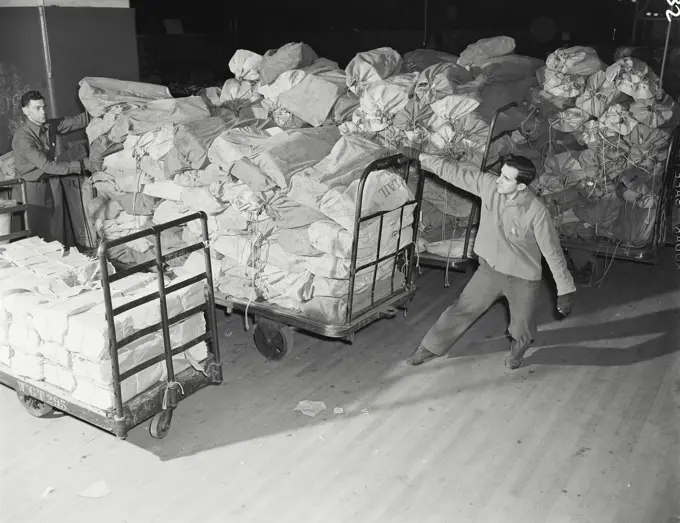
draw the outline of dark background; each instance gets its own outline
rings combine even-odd
[[[482,37],[506,34],[517,39],[517,52],[542,58],[561,45],[592,45],[608,60],[617,46],[630,43],[635,5],[631,0],[428,0],[428,42],[424,42],[425,0],[343,0],[335,3],[318,0],[236,2],[232,1],[198,0],[176,3],[165,0],[130,0],[136,11],[141,73],[142,78],[167,84],[175,82],[218,83],[228,76],[227,62],[235,49],[244,48],[261,53],[291,41],[303,41],[311,45],[318,54],[339,62],[342,68],[358,52],[385,45],[403,53],[428,44],[457,55],[469,44]],[[554,38],[542,41],[530,32],[533,25],[541,15],[553,18],[557,26]],[[167,35],[164,19],[181,19],[184,35]],[[664,23],[665,0],[651,0],[648,9],[657,11]],[[659,22],[645,31],[663,39],[666,24]],[[563,40],[562,32],[568,32],[568,39]]]
[[[78,98],[78,83],[85,76],[104,76],[125,80],[139,80],[138,44],[135,27],[134,10],[113,8],[67,8],[49,7],[44,10],[48,29],[52,70],[53,100],[49,95],[49,88],[43,50],[41,26],[38,7],[16,7],[12,8],[0,8],[0,155],[10,151],[13,132],[24,120],[20,105],[22,93],[33,89],[41,91],[47,102],[49,116],[64,116],[77,114],[83,110]],[[84,132],[75,132],[68,137],[72,142],[86,138]]]
[[[515,37],[517,53],[543,58],[560,46],[586,45],[594,47],[605,62],[612,64],[617,47],[633,44],[650,46],[635,53],[659,73],[668,23],[665,18],[666,0],[540,0],[428,0],[426,31],[425,0],[343,0],[331,3],[320,0],[259,1],[205,0],[130,0],[131,9],[75,8],[47,7],[46,12],[54,74],[55,98],[52,110],[55,115],[75,114],[82,110],[77,95],[79,79],[86,76],[103,76],[127,80],[139,80],[168,86],[174,96],[188,96],[207,86],[221,86],[231,75],[227,63],[239,47],[262,53],[290,42],[306,42],[321,56],[337,61],[342,69],[359,52],[387,45],[403,53],[427,46],[457,55],[480,38],[502,35]],[[45,64],[43,59],[38,8],[0,8],[0,155],[9,149],[12,130],[22,119],[19,102],[22,92],[36,88],[47,94]],[[674,96],[680,95],[680,23],[676,22],[663,87]],[[633,39],[633,21],[636,6],[647,20],[639,22]],[[178,20],[182,34],[170,34],[168,20]]]

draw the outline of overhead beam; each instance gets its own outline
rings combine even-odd
[[[106,8],[130,8],[130,0],[43,0],[15,0],[0,0],[0,8],[5,7],[36,7],[44,5],[46,7],[71,7]]]

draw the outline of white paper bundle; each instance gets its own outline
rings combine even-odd
[[[40,381],[44,379],[44,358],[33,354],[28,354],[14,347],[11,359],[11,363],[10,367],[13,373],[19,376],[29,378]]]
[[[70,370],[61,366],[45,360],[43,365],[44,377],[45,382],[49,383],[56,386],[65,391],[70,392],[76,387],[76,381],[74,375]]]
[[[60,366],[68,370],[72,368],[71,354],[65,347],[54,343],[44,342],[37,348],[37,353],[43,356],[46,361]]]
[[[8,367],[11,366],[11,360],[13,353],[12,348],[7,345],[0,344],[0,364]]]

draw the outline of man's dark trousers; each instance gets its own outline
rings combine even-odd
[[[61,176],[53,175],[36,182],[26,182],[29,227],[35,235],[47,241],[58,241],[68,248],[77,244],[84,245],[83,234],[85,223],[81,190],[82,182],[85,178],[80,175],[69,175]]]

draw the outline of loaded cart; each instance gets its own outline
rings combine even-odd
[[[672,135],[667,151],[661,182],[661,186],[655,211],[650,217],[654,221],[652,234],[648,244],[640,246],[631,246],[607,237],[597,237],[593,240],[586,240],[566,238],[561,235],[561,244],[565,252],[576,281],[580,283],[595,282],[603,276],[605,269],[602,258],[609,259],[617,259],[649,264],[655,264],[658,258],[659,252],[666,244],[670,222],[672,218],[674,199],[673,185],[676,174],[680,168],[680,133],[677,129]]]
[[[580,283],[594,282],[601,278],[604,272],[603,258],[626,260],[650,264],[654,264],[657,260],[660,249],[665,245],[672,213],[673,201],[673,182],[680,167],[680,132],[676,129],[671,136],[667,149],[660,181],[658,196],[658,203],[649,213],[648,219],[653,221],[653,226],[648,243],[644,245],[634,244],[603,235],[587,238],[575,237],[565,233],[557,222],[561,242],[575,280]],[[419,253],[419,265],[451,268],[460,271],[465,271],[471,261],[471,233],[479,219],[479,209],[478,198],[475,198],[468,220],[461,256],[446,257],[424,252]],[[489,152],[493,143],[506,133],[495,135],[494,131],[498,115],[512,107],[517,107],[515,102],[498,109],[493,117],[482,162],[482,171],[492,171],[499,160],[489,164]],[[538,172],[537,180],[542,173]],[[548,159],[544,157],[543,164]],[[516,154],[522,154],[521,150]]]
[[[412,162],[400,154],[373,161],[364,171],[359,181],[354,216],[354,225],[346,306],[342,322],[333,322],[308,317],[296,311],[262,300],[251,301],[232,297],[216,291],[214,300],[229,313],[235,310],[243,311],[246,315],[252,314],[257,320],[253,336],[258,351],[268,359],[279,360],[286,356],[293,347],[293,330],[298,329],[330,338],[343,339],[352,342],[357,331],[367,325],[383,317],[395,317],[397,308],[406,308],[416,290],[414,282],[415,256],[420,205],[422,198],[424,177],[420,176],[415,197],[395,209],[364,215],[363,208],[366,185],[372,175],[380,170],[395,169],[407,182]],[[378,222],[375,256],[370,262],[358,257],[360,233],[363,225]],[[386,218],[390,218],[398,215],[398,227],[393,233],[396,237],[396,247],[385,252],[381,251]],[[407,224],[406,212],[412,219],[412,236],[406,241],[402,241],[402,226]],[[356,291],[358,278],[368,275],[371,281],[360,293]],[[378,281],[378,271],[384,272],[387,264],[389,286],[382,285],[385,280]]]
[[[112,407],[103,408],[78,400],[65,390],[44,381],[22,377],[0,364],[0,382],[16,390],[18,397],[30,414],[41,418],[56,409],[93,424],[124,439],[129,429],[152,417],[149,433],[156,438],[163,438],[169,430],[173,411],[181,400],[208,385],[221,383],[222,376],[215,316],[212,274],[206,215],[202,211],[164,224],[145,229],[121,238],[103,242],[98,249],[99,267],[106,319],[109,361],[100,362],[110,366],[111,386],[113,393]],[[156,258],[115,273],[110,272],[109,252],[113,247],[152,236],[156,249]],[[167,229],[188,223],[200,219],[203,233],[202,241],[167,254],[162,253],[161,234]],[[165,268],[168,261],[196,251],[203,251],[206,271],[173,281],[166,285]],[[172,346],[171,330],[190,317],[196,317],[205,314],[206,325],[201,334],[176,347]],[[138,307],[158,302],[158,310],[152,304],[144,310],[155,312],[146,318],[152,324],[138,330],[124,329],[116,318],[136,308],[135,314],[140,315]],[[180,294],[191,286],[206,281],[198,287],[198,304],[170,317],[169,304],[178,302]],[[141,380],[141,374],[154,370],[161,378],[126,400],[124,389],[126,380]],[[143,286],[138,294],[130,294],[130,299],[122,300],[118,282],[131,277],[137,278],[143,277],[148,289]],[[205,343],[207,356],[200,361],[192,359],[187,350]],[[176,374],[174,357],[183,354],[191,364]],[[144,340],[147,352],[135,354]],[[126,368],[122,368],[122,351],[126,351]],[[155,274],[141,274],[155,269]],[[156,284],[158,291],[149,292]],[[160,322],[154,321],[159,311]],[[154,349],[160,343],[162,348]]]

